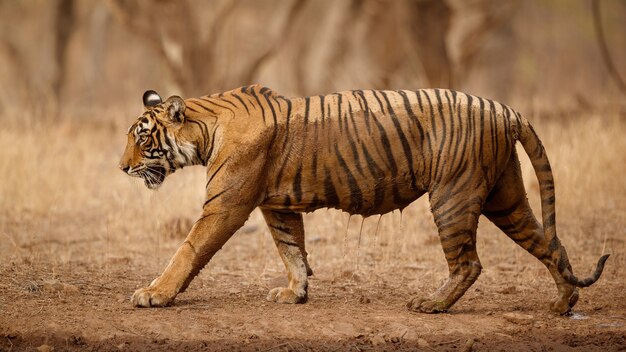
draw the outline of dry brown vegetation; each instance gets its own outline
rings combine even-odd
[[[185,223],[172,223],[177,219],[191,219],[200,212],[204,175],[201,166],[174,173],[157,193],[147,190],[141,183],[122,174],[115,166],[124,143],[124,125],[73,122],[12,124],[0,132],[0,211],[1,255],[0,298],[2,347],[30,348],[46,343],[57,348],[107,348],[199,348],[207,344],[211,349],[287,347],[292,350],[373,347],[401,349],[427,343],[431,348],[454,349],[475,338],[475,349],[565,347],[586,349],[613,349],[625,343],[625,244],[624,239],[626,196],[623,181],[626,141],[622,136],[626,123],[617,112],[573,117],[567,123],[536,117],[534,121],[550,155],[557,182],[558,230],[578,275],[587,275],[601,253],[612,253],[601,281],[583,292],[573,318],[555,317],[546,309],[556,290],[546,269],[484,219],[480,223],[478,242],[485,273],[448,315],[424,316],[411,314],[402,306],[412,295],[430,292],[446,278],[447,269],[425,197],[400,213],[364,219],[334,211],[321,210],[306,216],[307,245],[315,275],[311,283],[310,302],[303,306],[281,306],[263,302],[267,289],[281,283],[285,272],[261,215],[255,212],[243,229],[239,231],[170,309],[137,310],[130,307],[129,294],[159,274],[183,238]],[[524,176],[534,209],[539,210],[537,183],[531,166],[524,162]],[[71,288],[55,287],[49,280],[57,280]]]
[[[194,1],[116,2],[31,1],[0,2],[0,350],[31,350],[44,344],[57,350],[415,350],[621,350],[626,343],[626,189],[624,181],[626,170],[626,114],[622,97],[603,65],[596,46],[588,1],[509,2],[450,1],[447,11],[436,4],[374,1],[214,1],[210,9]],[[528,116],[546,146],[556,178],[557,230],[578,276],[588,276],[601,253],[612,253],[601,280],[584,291],[572,317],[551,315],[547,307],[556,292],[551,278],[544,267],[482,217],[478,235],[479,254],[485,270],[477,282],[447,315],[418,315],[403,309],[412,295],[432,293],[448,275],[426,196],[400,212],[365,219],[332,210],[321,210],[305,216],[309,261],[314,271],[308,304],[295,306],[267,303],[264,299],[269,288],[283,284],[285,271],[261,215],[255,212],[170,309],[132,309],[129,294],[158,275],[185,236],[185,230],[201,210],[205,177],[202,167],[189,168],[172,175],[156,193],[117,170],[128,124],[139,113],[141,92],[148,87],[189,96],[227,89],[256,80],[286,94],[315,94],[350,88],[414,88],[451,83],[456,88],[509,103]],[[605,33],[619,70],[625,71],[623,26],[626,10],[618,1],[604,1]],[[448,64],[438,66],[423,54],[442,42],[424,40],[424,29],[440,29]],[[209,65],[195,81],[175,61],[176,47],[185,48],[184,65],[201,65],[193,55],[210,55]],[[526,157],[522,157],[524,178],[535,213],[539,214],[537,181]],[[448,17],[448,26],[411,27],[411,19],[426,15]],[[166,14],[185,16],[185,10],[206,21],[155,21]],[[71,6],[73,19],[69,24],[56,7]],[[198,38],[188,43],[179,39],[192,30]],[[9,36],[11,26],[25,29]],[[385,39],[399,32],[397,43]],[[67,25],[49,31],[59,20]]]

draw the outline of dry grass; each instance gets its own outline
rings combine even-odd
[[[479,226],[478,247],[484,269],[480,278],[447,315],[415,315],[402,308],[411,297],[428,295],[442,283],[448,272],[426,197],[400,212],[365,219],[332,210],[321,210],[305,216],[309,260],[315,273],[310,282],[310,302],[300,306],[269,304],[263,298],[269,288],[285,284],[286,274],[260,212],[254,212],[244,227],[227,243],[184,294],[178,296],[174,307],[163,309],[132,309],[128,295],[158,275],[182,240],[182,229],[200,213],[205,170],[191,167],[170,177],[157,193],[146,189],[141,181],[129,178],[116,168],[124,144],[127,121],[107,123],[109,116],[132,116],[132,111],[107,112],[101,119],[84,116],[51,123],[25,119],[4,121],[0,134],[0,334],[0,350],[31,350],[45,343],[61,350],[232,350],[268,350],[293,343],[297,350],[353,350],[357,348],[385,350],[414,350],[425,342],[435,350],[457,350],[467,341],[476,341],[476,350],[619,350],[624,344],[625,240],[624,236],[626,195],[623,182],[626,121],[618,114],[592,114],[563,121],[534,117],[534,124],[549,152],[556,178],[559,233],[578,276],[588,276],[601,253],[612,253],[602,278],[591,288],[583,291],[573,318],[556,317],[546,309],[556,290],[547,270],[483,218]],[[522,158],[525,179],[534,210],[539,211],[537,182],[526,158]],[[68,285],[72,291],[46,292],[46,285]],[[520,315],[527,320],[519,324],[509,321],[504,314]]]
[[[86,262],[101,266],[105,276],[108,264],[117,260],[129,260],[139,267],[147,268],[148,276],[156,275],[166,264],[181,238],[162,230],[171,226],[170,219],[195,218],[200,212],[204,180],[203,169],[198,167],[175,173],[158,192],[148,191],[140,181],[129,178],[117,169],[117,163],[125,142],[125,124],[84,122],[80,119],[69,119],[54,123],[9,122],[0,132],[0,234],[0,263],[45,263],[53,268],[72,266],[72,262]],[[556,177],[559,233],[579,274],[585,275],[592,269],[586,265],[605,252],[614,253],[607,267],[610,277],[623,277],[626,194],[623,175],[626,171],[625,140],[626,122],[616,113],[573,117],[566,121],[534,118],[534,124],[548,151]],[[415,287],[427,283],[432,287],[445,276],[447,271],[425,196],[404,211],[365,219],[330,210],[321,210],[305,217],[311,265],[316,269],[338,275],[347,272],[374,277],[401,267],[417,273]],[[255,211],[246,225],[215,258],[203,275],[237,270],[252,281],[283,269],[262,217]],[[545,274],[540,264],[517,247],[483,218],[479,230],[479,249],[486,272],[497,265],[515,265]],[[527,160],[522,156],[525,180],[534,209],[539,214],[537,181]],[[535,279],[531,274],[520,279]]]

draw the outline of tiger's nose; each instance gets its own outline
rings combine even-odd
[[[119,167],[123,172],[128,173],[129,169],[130,171],[130,166],[120,165],[119,166]]]

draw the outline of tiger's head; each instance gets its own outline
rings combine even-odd
[[[150,189],[157,189],[162,183],[166,177],[178,169],[193,163],[196,153],[195,146],[185,139],[184,127],[185,123],[185,102],[180,96],[172,96],[163,102],[161,98],[155,91],[149,90],[144,93],[143,100],[145,110],[130,127],[127,134],[127,144],[119,165],[121,170],[131,176],[143,178],[145,185]]]

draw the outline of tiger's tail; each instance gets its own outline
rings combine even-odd
[[[603,271],[605,263],[610,254],[605,254],[599,258],[595,271],[590,277],[584,279],[580,279],[575,276],[572,271],[567,254],[556,234],[555,192],[553,176],[550,164],[546,153],[541,141],[528,121],[524,118],[518,115],[519,129],[519,140],[530,159],[539,182],[540,190],[544,236],[548,240],[549,246],[549,255],[557,265],[558,271],[565,280],[576,287],[588,287],[597,281],[600,277]]]

